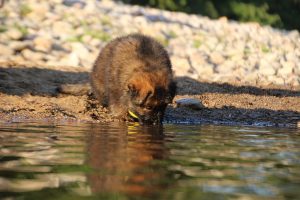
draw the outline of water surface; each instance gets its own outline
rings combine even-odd
[[[134,124],[113,123],[109,124],[52,124],[16,123],[14,124],[0,124],[0,199],[177,199],[294,199],[300,199],[300,129],[295,129],[197,125],[187,125],[141,126]]]

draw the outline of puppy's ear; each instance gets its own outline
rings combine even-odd
[[[134,97],[138,95],[138,91],[136,87],[133,83],[129,83],[127,86],[127,90],[130,95],[130,96]]]

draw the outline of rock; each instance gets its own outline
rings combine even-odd
[[[191,98],[181,98],[183,99],[179,99],[175,101],[177,107],[186,107],[191,109],[198,110],[205,108],[205,107],[199,100]]]
[[[61,65],[66,66],[79,66],[79,62],[80,62],[79,58],[77,54],[73,52],[73,53],[70,54],[66,56],[60,60]]]
[[[48,52],[51,51],[52,47],[52,42],[51,38],[40,36],[38,37],[36,37],[33,41],[34,45],[34,49],[38,51]]]
[[[171,57],[173,67],[174,73],[175,71],[175,76],[185,76],[189,73],[190,67],[190,65],[187,59],[183,58],[173,57]]]
[[[211,78],[211,77],[214,73],[214,66],[210,64],[206,63],[201,66],[197,66],[199,67],[195,68],[197,73],[200,78],[206,80],[210,78]]]
[[[6,57],[13,55],[14,53],[13,49],[10,48],[9,45],[6,45],[0,44],[0,52],[1,56]]]
[[[230,60],[228,60],[222,64],[217,66],[216,69],[217,72],[221,74],[232,74],[235,67],[236,67],[236,63]]]
[[[34,23],[39,23],[43,21],[44,21],[47,16],[48,10],[49,12],[50,5],[48,3],[44,2],[41,2],[37,3],[27,4],[29,5],[29,9],[31,10],[26,17],[32,21],[36,22]]]
[[[13,28],[9,30],[5,33],[10,39],[16,40],[20,40],[23,36],[23,33],[19,30],[17,28]]]
[[[276,85],[284,85],[285,83],[284,79],[279,77],[273,76],[269,76],[268,79],[270,82]]]
[[[79,0],[64,0],[63,3],[64,5],[69,6],[74,6],[78,8],[82,8],[87,4],[83,1]]]
[[[211,63],[218,65],[223,63],[225,60],[224,56],[220,55],[222,54],[218,52],[213,52],[210,56],[209,58]]]
[[[15,51],[21,51],[27,48],[29,48],[33,46],[33,42],[29,40],[25,40],[27,41],[11,41],[9,44],[9,48],[13,49]]]
[[[266,60],[261,60],[259,64],[259,73],[266,76],[270,76],[275,74],[276,72],[275,70],[270,63],[265,61]]]
[[[63,40],[70,37],[74,31],[74,30],[71,24],[65,21],[59,21],[54,23],[53,22],[52,30],[54,35],[63,39]]]
[[[24,49],[21,53],[25,59],[32,61],[35,61],[42,60],[44,56],[42,53],[35,52],[28,49]]]
[[[87,48],[81,43],[77,42],[75,42],[71,44],[72,50],[72,52],[76,54],[78,57],[79,58],[84,60],[85,59],[89,56],[89,52]]]
[[[262,26],[256,23],[241,23],[222,18],[218,20],[212,20],[206,17],[177,13],[150,8],[128,5],[109,0],[95,1],[73,0],[57,0],[49,1],[31,0],[23,7],[15,1],[7,1],[3,15],[5,19],[0,26],[0,36],[1,46],[0,59],[5,60],[9,59],[34,61],[31,55],[40,62],[46,64],[78,66],[91,67],[95,57],[109,40],[128,33],[140,32],[152,36],[165,46],[171,57],[174,71],[176,76],[187,76],[194,79],[224,81],[238,80],[243,83],[255,84],[270,83],[281,84],[283,79],[286,84],[300,84],[296,78],[290,76],[300,77],[300,45],[299,47],[300,37],[299,31],[288,31]]]
[[[287,75],[292,74],[295,67],[296,67],[295,63],[291,62],[286,62],[282,63],[282,68],[279,69],[277,73],[279,75]]]

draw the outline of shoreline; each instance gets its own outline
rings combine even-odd
[[[291,127],[299,127],[300,117],[300,91],[298,87],[290,86],[278,86],[274,85],[264,86],[244,85],[241,83],[225,83],[205,82],[197,81],[188,77],[176,77],[178,88],[173,104],[169,105],[166,111],[164,123],[173,124],[202,124],[256,126]],[[48,66],[27,65],[9,62],[0,64],[0,122],[8,123],[17,122],[33,122],[44,121],[61,123],[78,122],[95,123],[116,121],[110,117],[110,116],[105,108],[100,107],[97,101],[87,94],[78,96],[58,93],[57,88],[64,84],[87,84],[89,70],[83,68]],[[190,98],[198,100],[201,105],[196,108],[188,106],[180,106],[174,102],[183,98]]]

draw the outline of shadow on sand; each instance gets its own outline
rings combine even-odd
[[[20,95],[29,94],[39,96],[55,96],[57,93],[57,88],[64,84],[80,84],[88,82],[89,76],[87,72],[73,72],[39,68],[0,68],[0,93],[11,95]]]
[[[290,96],[295,97],[300,97],[300,87],[298,91],[286,89],[283,87],[279,89],[278,88],[274,89],[270,89],[262,88],[251,86],[235,86],[228,83],[210,83],[200,82],[196,80],[192,79],[188,77],[177,77],[176,79],[178,83],[178,94],[183,95],[197,95],[205,93],[216,93],[239,94],[248,94],[262,96],[271,96],[282,97],[286,96],[286,97]]]

